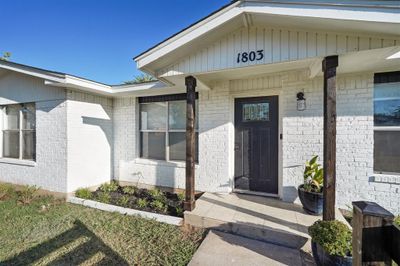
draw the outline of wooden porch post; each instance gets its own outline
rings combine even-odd
[[[191,211],[195,208],[195,148],[195,105],[196,95],[195,91],[196,85],[196,80],[193,76],[189,76],[185,78],[185,83],[187,91],[187,107],[186,130],[186,190],[184,206],[184,210]]]
[[[328,56],[323,61],[322,66],[324,74],[324,133],[323,150],[324,160],[323,164],[324,170],[324,188],[323,192],[324,196],[323,213],[323,220],[327,221],[335,219],[335,194],[336,172],[336,69],[338,65],[338,56]]]

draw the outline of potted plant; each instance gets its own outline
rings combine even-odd
[[[312,239],[311,243],[313,256],[316,263],[318,265],[330,266],[337,265],[343,266],[352,265],[352,235],[351,231],[347,225],[339,221],[316,221],[309,229],[309,233]]]
[[[311,160],[306,162],[304,173],[304,183],[298,187],[298,194],[304,210],[308,213],[314,215],[321,215],[323,208],[323,192],[322,194],[323,186],[323,169],[319,163],[318,165],[318,156],[314,156]]]

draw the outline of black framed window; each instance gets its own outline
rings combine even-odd
[[[175,95],[157,96],[145,97],[139,98],[140,110],[140,156],[143,158],[170,161],[185,161],[186,155],[186,94],[177,94]],[[195,108],[196,114],[196,142],[198,147],[198,101],[197,99]],[[196,161],[198,161],[198,149],[196,151]]]
[[[381,73],[375,74],[374,95],[374,171],[378,173],[400,173],[400,92],[400,72],[391,72],[389,73]]]

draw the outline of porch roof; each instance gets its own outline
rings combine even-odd
[[[137,63],[138,68],[155,76],[159,76],[159,70],[172,64],[179,59],[211,44],[227,34],[241,27],[248,27],[252,25],[260,25],[277,26],[285,28],[300,27],[304,29],[323,30],[329,29],[330,32],[356,32],[365,35],[398,38],[400,34],[400,5],[395,1],[381,1],[355,0],[351,1],[287,0],[283,1],[273,0],[237,0],[224,7],[153,47],[134,58]],[[171,82],[166,78],[160,77],[162,81]]]

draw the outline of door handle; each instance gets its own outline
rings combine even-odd
[[[235,143],[234,151],[239,151],[240,149],[240,144]]]

